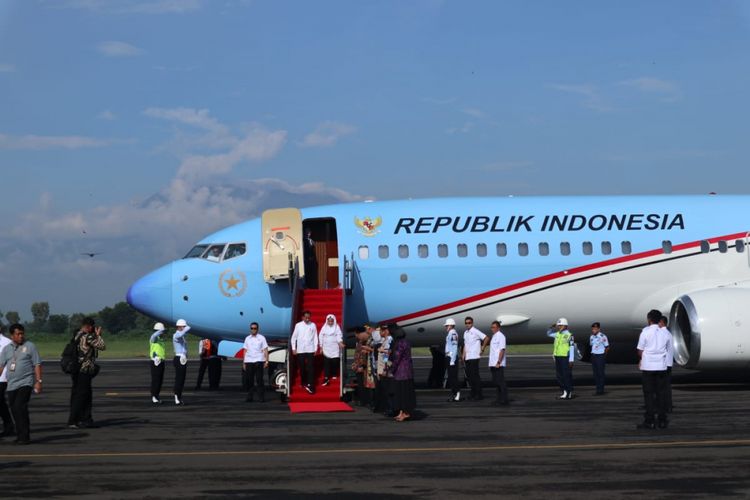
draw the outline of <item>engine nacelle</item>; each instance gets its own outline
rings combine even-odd
[[[750,364],[750,289],[738,288],[718,288],[694,292],[679,297],[671,307],[669,327],[672,333],[675,350],[675,363],[689,369],[747,368]]]

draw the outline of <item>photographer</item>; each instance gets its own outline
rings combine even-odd
[[[68,426],[73,429],[84,428],[96,428],[92,416],[92,381],[99,371],[99,367],[95,362],[98,352],[106,348],[101,333],[101,327],[95,325],[93,318],[88,317],[83,320],[81,329],[75,336],[78,346],[78,359],[80,363],[80,370],[72,375],[71,404]]]

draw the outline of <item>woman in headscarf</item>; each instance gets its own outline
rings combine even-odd
[[[391,362],[391,372],[393,375],[393,385],[395,408],[398,413],[394,419],[399,422],[404,421],[409,419],[416,406],[416,397],[414,385],[413,364],[411,352],[411,346],[406,337],[405,333],[402,329],[398,329],[394,337],[395,341],[392,347]]]
[[[331,378],[337,378],[338,374],[338,366],[341,350],[344,346],[342,332],[340,328],[337,324],[334,314],[328,314],[324,325],[319,332],[319,340],[322,350],[324,358],[324,379],[322,385],[325,386],[329,384]]]

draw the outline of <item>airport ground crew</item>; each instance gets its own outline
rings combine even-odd
[[[648,325],[643,328],[638,341],[637,350],[641,359],[639,367],[642,372],[642,381],[645,411],[643,423],[637,425],[637,429],[654,429],[658,424],[658,428],[666,428],[668,424],[665,392],[666,391],[667,357],[671,338],[664,329],[659,328],[658,323],[662,316],[661,312],[657,310],[650,310],[647,316]]]
[[[264,384],[263,377],[264,369],[268,368],[269,360],[269,350],[267,342],[264,336],[259,333],[259,324],[255,322],[250,324],[250,334],[245,338],[244,345],[245,352],[243,362],[243,374],[246,380],[247,392],[246,402],[253,402],[253,390],[257,391],[258,401],[264,402]]]
[[[467,375],[471,389],[469,400],[479,400],[483,399],[481,383],[481,378],[479,372],[479,363],[481,355],[489,342],[489,337],[473,326],[473,318],[466,316],[465,321],[466,329],[463,336],[464,344],[463,359],[465,363]]]
[[[315,389],[314,385],[315,381],[314,355],[318,352],[319,347],[319,343],[317,327],[311,320],[311,315],[310,311],[303,311],[303,320],[296,324],[291,339],[292,354],[296,357],[300,372],[301,383],[305,390],[310,394],[315,394]]]
[[[666,383],[665,393],[666,403],[665,401],[667,413],[671,413],[673,408],[671,377],[674,358],[674,348],[671,331],[668,328],[668,317],[662,316],[659,323],[659,327],[668,335],[669,339],[666,361],[667,366]]]
[[[606,355],[609,350],[609,344],[607,336],[601,330],[599,321],[591,324],[592,332],[589,341],[591,349],[591,364],[596,388],[595,395],[604,395],[605,377]]]
[[[175,369],[174,392],[175,405],[184,405],[182,395],[186,378],[188,353],[187,348],[187,343],[184,336],[190,331],[190,327],[184,319],[178,319],[176,326],[177,330],[173,335],[173,346],[174,352],[173,365]]]
[[[572,369],[575,352],[574,340],[573,336],[568,330],[568,322],[566,318],[560,318],[556,323],[552,329],[548,330],[547,335],[554,338],[553,351],[553,355],[555,362],[557,381],[562,391],[558,399],[572,399],[573,393]]]
[[[498,321],[493,321],[491,325],[491,329],[493,333],[490,343],[489,366],[492,376],[493,381],[497,388],[497,397],[492,405],[508,405],[509,403],[507,388],[504,377],[504,369],[506,365],[506,339],[504,335],[500,330],[502,324]]]
[[[161,401],[159,397],[164,378],[166,351],[165,342],[162,336],[165,330],[163,323],[158,322],[153,326],[154,332],[149,339],[149,351],[151,378],[151,385],[150,389],[151,395],[151,400],[153,404],[160,404]]]
[[[459,357],[459,339],[458,334],[455,328],[455,320],[452,318],[447,318],[444,324],[447,333],[446,335],[444,353],[445,351],[445,363],[447,367],[447,386],[451,392],[448,402],[456,402],[460,401],[460,393],[458,377]]]

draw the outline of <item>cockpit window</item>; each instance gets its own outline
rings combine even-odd
[[[236,244],[230,244],[226,252],[225,257],[225,261],[245,254],[246,250],[246,243],[238,243]]]
[[[217,244],[215,245],[211,245],[209,249],[204,253],[203,258],[210,261],[215,262],[219,262],[223,253],[226,244]]]
[[[184,259],[195,258],[197,258],[201,256],[204,252],[208,246],[209,245],[196,245],[189,251],[187,255],[185,255]]]

